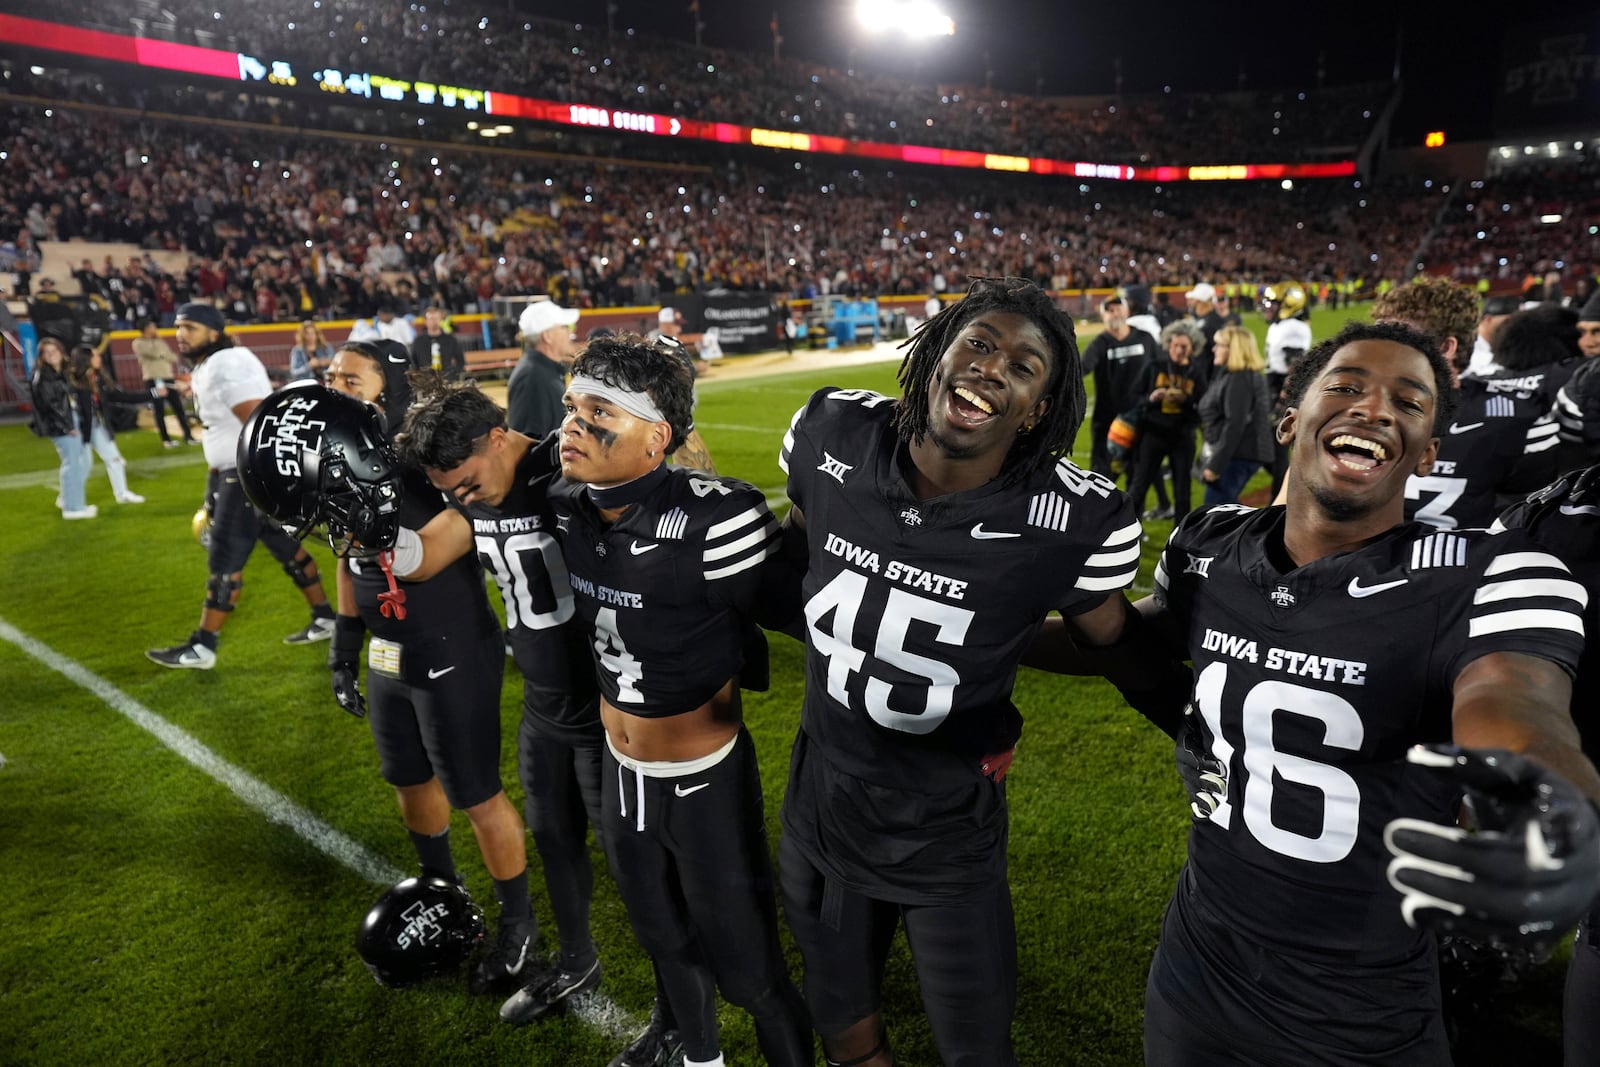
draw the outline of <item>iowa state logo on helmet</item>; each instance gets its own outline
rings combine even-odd
[[[287,477],[298,477],[303,474],[302,457],[308,453],[314,456],[320,452],[322,439],[327,427],[327,420],[317,416],[327,405],[316,395],[294,395],[262,416],[254,447],[257,451],[269,453],[274,470]]]
[[[482,912],[458,883],[437,877],[411,877],[396,884],[375,903],[364,918],[356,939],[358,953],[378,983],[388,986],[404,986],[444,974],[462,965],[485,932]]]

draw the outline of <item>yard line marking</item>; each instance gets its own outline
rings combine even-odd
[[[201,742],[72,659],[33,639],[0,617],[0,637],[26,654],[101,699],[104,703],[161,741],[167,748],[234,793],[236,797],[274,823],[284,826],[313,846],[367,880],[387,887],[405,878],[406,873],[264,783],[215,754]],[[590,993],[572,1003],[571,1012],[602,1034],[618,1042],[631,1038],[643,1024],[603,994]]]
[[[101,677],[0,619],[0,637],[37,661],[100,698],[107,705],[161,741],[166,747],[234,793],[241,801],[275,823],[287,827],[311,845],[366,879],[381,885],[392,885],[406,874],[353,839],[330,826],[282,794],[217,755],[190,734],[155,713]]]
[[[141,474],[179,467],[204,465],[204,457],[196,450],[177,455],[152,457],[128,461],[127,468],[130,473]],[[0,476],[0,490],[40,487],[55,487],[59,474],[59,467],[53,467],[48,469],[11,474]]]
[[[697,423],[697,428],[718,431],[751,432],[771,435],[775,438],[781,438],[783,430],[779,427],[767,426],[757,426],[738,424],[710,423]]]

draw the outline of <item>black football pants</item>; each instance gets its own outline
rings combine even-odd
[[[539,852],[565,964],[583,961],[592,949],[589,915],[595,880],[588,845],[588,826],[602,826],[602,753],[604,745],[598,722],[590,744],[572,744],[541,729],[537,718],[525,712],[518,729],[519,774],[525,797],[524,815]]]

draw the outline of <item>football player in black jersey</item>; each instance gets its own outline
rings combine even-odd
[[[1516,499],[1553,480],[1557,473],[1557,425],[1552,411],[1557,391],[1571,376],[1581,357],[1577,347],[1576,312],[1553,305],[1543,305],[1510,315],[1499,326],[1494,335],[1494,360],[1483,375],[1460,378],[1460,402],[1451,425],[1441,434],[1437,457],[1430,474],[1407,479],[1405,516],[1441,529],[1488,526],[1501,509],[1499,502]]]
[[[1010,1032],[1017,987],[1015,933],[1006,871],[1007,809],[1003,778],[1023,724],[1011,696],[1018,661],[1048,612],[1060,612],[1078,639],[1091,646],[1115,645],[1133,614],[1121,591],[1134,579],[1141,531],[1129,501],[1111,482],[1064,459],[1084,416],[1085,395],[1072,323],[1036,285],[1017,279],[981,279],[919,330],[900,369],[900,399],[861,390],[820,389],[795,416],[780,453],[791,500],[784,553],[805,569],[801,587],[807,655],[806,693],[784,806],[780,864],[786,916],[805,957],[807,1000],[830,1062],[884,1067],[893,1061],[879,1007],[884,963],[897,925],[905,927],[934,1038],[945,1064],[1015,1064]]]
[[[555,433],[540,442],[507,428],[505,411],[470,383],[432,382],[409,411],[398,448],[402,458],[418,467],[458,505],[415,533],[403,527],[396,548],[395,573],[426,576],[475,551],[500,586],[514,658],[524,678],[523,714],[518,733],[519,772],[525,792],[525,812],[541,857],[560,942],[560,958],[552,973],[535,975],[502,1006],[502,1019],[515,1024],[531,1022],[599,982],[600,968],[589,921],[594,879],[587,844],[587,826],[601,830],[601,732],[596,681],[585,634],[574,618],[574,599],[546,495],[558,471]],[[612,1067],[649,1067],[669,1061],[678,1044],[672,1013],[659,997],[648,1028],[613,1061]]]
[[[522,820],[506,796],[500,778],[500,691],[504,665],[503,642],[475,557],[465,554],[423,579],[412,577],[397,587],[374,560],[342,559],[338,570],[339,612],[329,657],[335,699],[352,715],[368,714],[385,779],[394,786],[424,874],[456,878],[449,842],[450,808],[467,813],[501,905],[501,927],[519,932],[530,950],[537,930],[528,894],[525,836]],[[410,353],[396,341],[347,342],[336,353],[325,375],[330,389],[382,406],[391,435],[398,430],[412,395],[406,380]],[[414,465],[406,468],[401,523],[420,529],[450,508]],[[363,636],[370,630],[368,700],[364,700],[358,684]],[[479,990],[492,989],[500,961],[488,959],[473,972]],[[518,976],[531,961],[519,959],[510,961]]]
[[[1176,530],[1163,554],[1147,615],[1193,660],[1197,680],[1184,748],[1206,776],[1197,791],[1188,861],[1168,911],[1147,986],[1145,1048],[1147,1064],[1441,1064],[1450,1060],[1441,1012],[1434,932],[1512,941],[1550,939],[1585,913],[1600,882],[1600,829],[1590,800],[1600,796],[1600,777],[1580,750],[1568,710],[1571,673],[1582,650],[1582,591],[1563,562],[1516,533],[1446,532],[1402,522],[1405,480],[1428,472],[1455,403],[1451,369],[1430,337],[1399,323],[1354,324],[1313,350],[1294,369],[1278,437],[1293,446],[1287,505],[1256,510],[1227,505],[1196,513]],[[1462,789],[1473,797],[1484,831],[1471,835],[1456,826]]]
[[[1600,464],[1571,473],[1503,514],[1494,529],[1525,529],[1534,542],[1565,560],[1589,594],[1584,619],[1588,641],[1573,684],[1571,708],[1587,755],[1593,760],[1600,750],[1600,646]],[[1564,1064],[1568,1067],[1590,1067],[1600,1059],[1600,944],[1600,908],[1590,912],[1579,928],[1566,981],[1563,1014]]]
[[[812,1030],[781,953],[758,766],[753,743],[742,723],[740,676],[765,670],[765,645],[753,620],[767,559],[778,550],[779,529],[760,491],[744,483],[666,465],[666,458],[683,442],[691,427],[694,377],[676,349],[623,336],[592,341],[574,364],[560,436],[561,479],[550,492],[579,617],[587,630],[600,684],[605,743],[603,843],[638,941],[650,953],[678,1021],[686,1067],[721,1065],[715,991],[751,1014],[763,1056],[770,1065],[801,1067],[814,1063]]]

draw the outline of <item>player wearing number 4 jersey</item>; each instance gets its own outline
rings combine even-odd
[[[1132,581],[1139,558],[1140,529],[1127,499],[1108,481],[1061,458],[1083,420],[1084,398],[1073,326],[1037,287],[1015,279],[984,280],[918,331],[900,374],[905,393],[899,400],[859,390],[820,390],[796,415],[780,453],[792,502],[785,555],[805,570],[801,589],[808,654],[805,700],[784,805],[780,861],[786,916],[805,957],[807,999],[830,1062],[882,1066],[893,1062],[878,1007],[885,957],[897,924],[905,926],[934,1036],[945,1064],[1015,1064],[1009,1031],[1016,993],[1015,935],[1006,874],[1007,810],[1003,778],[1023,725],[1011,696],[1018,661],[1047,613],[1060,611],[1075,634],[1094,646],[1115,643],[1131,613],[1120,591]]]
[[[814,1056],[810,1027],[780,949],[760,779],[753,742],[742,724],[740,685],[751,671],[764,674],[767,647],[753,621],[766,561],[778,548],[778,528],[760,492],[744,483],[668,467],[666,461],[690,432],[693,373],[679,351],[626,337],[592,341],[574,365],[560,436],[561,481],[551,493],[577,610],[592,644],[605,736],[602,840],[636,936],[653,960],[683,1036],[684,1065],[722,1065],[714,992],[750,1013],[763,1057],[772,1067],[809,1067]]]
[[[1443,532],[1402,521],[1405,480],[1428,472],[1455,402],[1449,370],[1431,339],[1407,326],[1353,324],[1302,359],[1288,382],[1290,409],[1278,427],[1279,441],[1294,445],[1287,506],[1258,510],[1227,506],[1196,514],[1179,527],[1163,553],[1148,614],[1193,660],[1197,684],[1180,758],[1196,802],[1188,861],[1167,912],[1147,988],[1145,1051],[1148,1064],[1448,1064],[1433,930],[1504,943],[1548,944],[1583,913],[1600,883],[1600,836],[1590,798],[1600,796],[1600,779],[1580,751],[1567,707],[1571,673],[1582,649],[1584,592],[1561,561],[1517,533]],[[1466,789],[1481,832],[1459,830],[1456,804]]]

